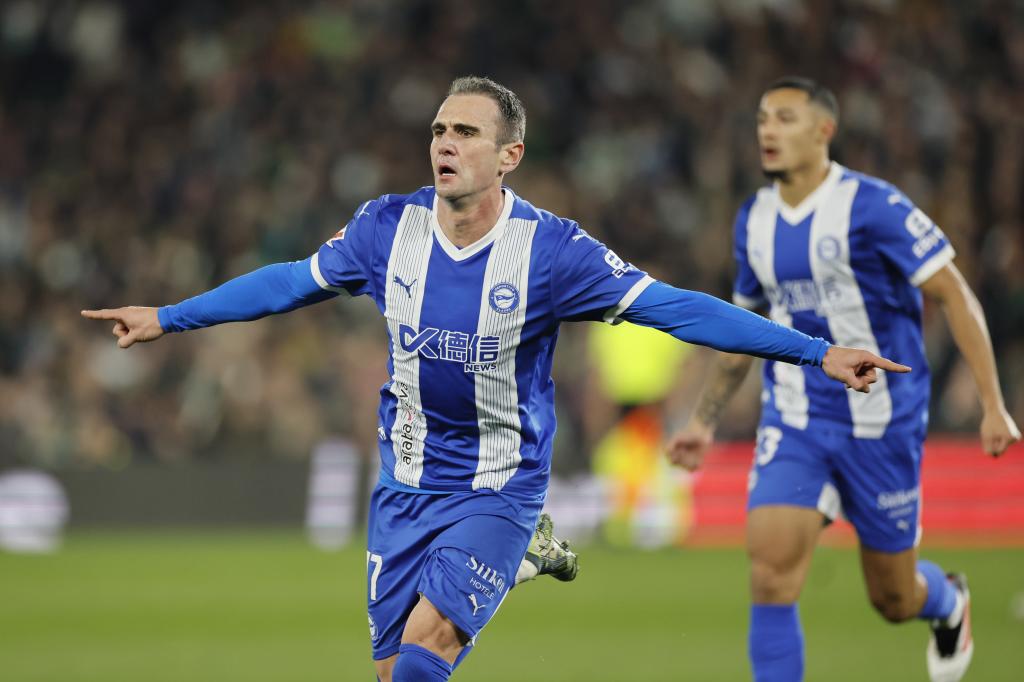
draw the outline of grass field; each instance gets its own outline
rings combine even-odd
[[[164,533],[72,535],[61,554],[43,557],[0,555],[0,679],[9,682],[136,681],[371,681],[365,604],[365,552],[357,547],[331,555],[314,551],[298,533]],[[565,585],[545,578],[513,592],[454,679],[496,682],[530,679],[626,682],[637,680],[749,680],[745,652],[746,595],[744,558],[739,550],[683,550],[639,554],[591,548],[584,553],[580,578]],[[887,626],[870,610],[864,598],[855,554],[851,550],[820,549],[801,607],[808,645],[807,680],[924,681],[924,625]],[[1024,681],[1024,549],[925,552],[946,566],[970,573],[977,644],[974,666],[967,681]]]

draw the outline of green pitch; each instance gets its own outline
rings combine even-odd
[[[43,558],[0,554],[0,679],[16,682],[145,681],[372,681],[364,604],[365,554],[359,547],[329,555],[310,549],[298,533],[273,532],[245,534],[225,533],[74,534],[60,554]],[[514,591],[454,679],[495,682],[531,679],[625,682],[667,680],[747,680],[745,629],[747,613],[744,557],[738,549],[627,553],[591,547],[581,554],[582,570],[576,582],[535,581]],[[849,550],[821,549],[801,606],[808,644],[808,680],[924,681],[925,627],[919,623],[889,627],[870,610],[863,595],[856,555]],[[973,595],[977,650],[969,681],[1021,681],[1024,664],[1024,554],[1022,550],[925,552],[949,568],[969,572]]]

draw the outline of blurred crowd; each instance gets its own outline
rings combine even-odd
[[[736,207],[761,183],[753,119],[760,90],[780,75],[803,73],[835,89],[842,110],[836,159],[897,184],[947,231],[988,316],[1008,402],[1020,424],[1024,415],[1024,2],[712,0],[462,2],[458,0],[353,0],[349,2],[269,2],[8,0],[0,10],[0,463],[118,467],[140,459],[172,460],[213,457],[304,457],[327,434],[346,434],[373,450],[377,390],[385,378],[386,336],[369,300],[332,302],[255,324],[229,325],[119,352],[105,328],[78,318],[80,308],[170,304],[265,263],[306,258],[368,199],[429,185],[429,123],[452,78],[470,73],[490,76],[518,91],[528,110],[526,160],[508,184],[533,203],[576,220],[631,261],[672,283],[728,297],[731,289],[731,226]],[[973,386],[937,311],[928,309],[928,345],[935,375],[933,430],[976,429],[978,408]],[[566,328],[556,376],[565,433],[583,420],[586,326]],[[757,399],[750,395],[722,435],[751,437]],[[587,444],[563,433],[561,447],[579,451]]]

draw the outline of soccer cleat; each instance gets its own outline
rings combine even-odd
[[[959,592],[958,603],[953,615],[960,610],[960,615],[955,625],[940,621],[931,621],[930,626],[932,632],[926,655],[928,672],[931,682],[958,682],[964,675],[972,658],[974,646],[972,637],[970,615],[970,595],[965,574],[950,574],[949,578]]]
[[[559,581],[571,581],[576,578],[578,571],[578,556],[570,550],[568,542],[560,541],[553,536],[553,522],[548,514],[542,513],[539,519],[534,533],[516,577],[516,585],[541,575],[550,575]]]

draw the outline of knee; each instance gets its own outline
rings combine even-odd
[[[801,579],[800,572],[792,567],[781,563],[756,557],[751,557],[751,587],[753,602],[761,604],[787,604],[794,603],[798,600],[801,588]]]
[[[884,619],[891,623],[901,623],[911,619],[917,615],[915,611],[912,596],[896,591],[889,590],[870,594],[870,600],[873,607]]]

